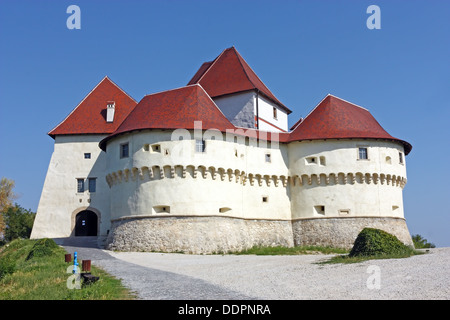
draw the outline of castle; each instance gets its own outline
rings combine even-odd
[[[236,251],[258,245],[318,245],[350,248],[363,227],[379,228],[395,235],[405,244],[413,244],[404,217],[402,192],[406,182],[405,157],[413,147],[407,142],[393,137],[384,130],[367,109],[331,95],[322,99],[312,111],[289,129],[287,120],[291,110],[278,100],[264,84],[233,46],[224,50],[215,60],[203,63],[187,86],[144,96],[138,103],[106,76],[61,123],[49,132],[55,143],[37,212],[31,238],[97,236],[108,249],[130,251],[140,250],[151,251],[205,253]]]

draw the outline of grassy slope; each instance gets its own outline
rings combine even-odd
[[[10,271],[0,275],[0,300],[82,300],[86,299],[93,300],[103,300],[132,299],[133,297],[127,289],[122,286],[119,280],[112,277],[102,270],[93,266],[91,268],[91,273],[96,276],[100,277],[98,281],[92,284],[84,286],[80,289],[68,289],[67,284],[67,279],[72,275],[66,271],[72,264],[64,262],[65,249],[59,247],[53,249],[51,255],[42,257],[34,257],[28,260],[26,259],[35,242],[32,240],[14,240],[7,246],[0,248],[0,268],[3,263],[3,268]],[[5,268],[4,266],[9,264],[10,268]],[[11,274],[11,264],[14,270]]]

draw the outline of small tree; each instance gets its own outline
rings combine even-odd
[[[16,198],[16,196],[13,192],[13,189],[15,184],[13,180],[10,180],[6,178],[2,177],[0,181],[0,239],[1,241],[1,236],[4,236],[6,225],[2,214],[4,210],[5,210],[12,205],[12,201]]]
[[[428,243],[428,241],[420,235],[418,234],[414,235],[413,234],[412,238],[414,245],[416,249],[427,248],[435,248],[435,245],[432,243]]]
[[[4,232],[4,236],[6,241],[8,242],[14,239],[21,238],[28,238],[30,237],[35,217],[35,213],[30,210],[26,210],[16,203],[14,207],[10,207],[3,212],[4,221],[6,225]]]

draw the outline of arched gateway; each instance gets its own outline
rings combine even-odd
[[[88,210],[85,210],[80,212],[76,215],[75,222],[75,236],[97,236],[98,224],[98,217],[96,213],[92,211]]]

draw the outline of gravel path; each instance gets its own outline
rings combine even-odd
[[[322,265],[316,263],[332,257],[327,255],[278,256],[232,255],[197,255],[127,252],[114,252],[93,248],[87,248],[64,245],[68,252],[78,251],[79,259],[91,259],[93,263],[122,280],[123,284],[131,288],[140,299],[186,300],[207,299],[231,300],[250,299],[296,300],[303,299],[375,300],[450,299],[450,248],[436,248],[425,254],[403,259],[373,260],[355,264],[332,264]]]

